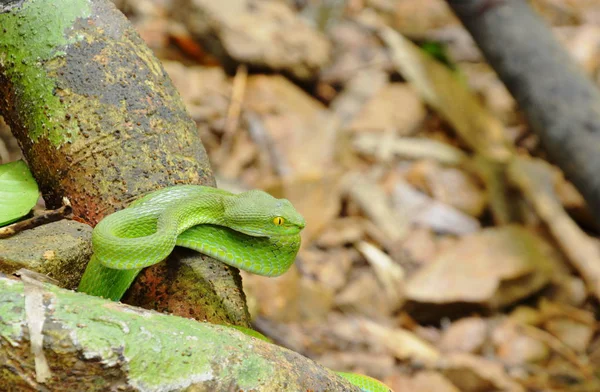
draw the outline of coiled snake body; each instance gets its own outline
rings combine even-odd
[[[293,262],[300,246],[300,232],[305,226],[304,219],[287,199],[277,199],[262,191],[254,190],[236,195],[216,188],[194,185],[183,185],[165,188],[151,193],[133,202],[129,207],[108,216],[98,223],[93,232],[92,239],[94,254],[88,265],[77,290],[85,293],[119,301],[142,268],[158,263],[169,255],[176,245],[193,249],[234,267],[265,276],[278,276],[287,271]],[[373,379],[356,374],[338,373],[367,392],[386,392],[390,389]]]

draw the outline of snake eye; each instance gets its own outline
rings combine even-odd
[[[273,223],[278,226],[279,226],[283,225],[284,221],[285,220],[281,217],[276,217],[273,219]]]

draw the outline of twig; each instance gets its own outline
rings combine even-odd
[[[232,91],[230,103],[224,127],[223,139],[222,140],[219,157],[219,161],[222,163],[228,156],[234,136],[238,127],[240,116],[242,109],[243,98],[245,93],[248,74],[247,67],[243,64],[238,67],[238,68],[232,84]]]
[[[525,1],[455,0],[446,0],[471,34],[484,55],[518,103],[532,129],[538,134],[543,145],[551,157],[581,192],[596,220],[600,224],[600,155],[597,150],[600,143],[600,93],[597,88],[556,39],[550,29]]]
[[[545,222],[558,243],[574,267],[584,279],[590,292],[598,299],[600,299],[600,250],[596,242],[587,236],[563,209],[554,192],[554,174],[548,164],[540,160],[518,158],[508,166],[508,176],[521,190],[528,200],[530,200],[538,214]]]
[[[47,210],[42,214],[13,224],[2,228],[0,228],[0,239],[12,236],[22,231],[30,229],[49,223],[63,219],[72,212],[71,204],[67,198],[63,197],[63,206],[55,210]]]
[[[458,166],[462,165],[468,160],[468,156],[461,150],[448,144],[431,139],[403,137],[399,138],[395,137],[391,140],[384,139],[381,135],[369,134],[362,134],[355,137],[353,145],[356,150],[364,154],[373,155],[382,160],[386,157],[377,156],[379,151],[380,146],[385,145],[389,153],[403,158],[414,159],[432,159],[444,164]]]
[[[554,351],[563,357],[572,364],[577,367],[586,378],[590,379],[593,375],[589,366],[584,363],[573,350],[550,333],[527,324],[517,323],[516,326],[519,329],[525,334],[532,338],[544,343]]]
[[[261,152],[260,157],[268,157],[270,165],[278,176],[284,177],[290,174],[292,170],[289,163],[282,153],[275,147],[274,142],[265,128],[261,119],[257,114],[247,109],[244,113],[244,118],[247,123],[249,132],[252,139],[257,145]]]

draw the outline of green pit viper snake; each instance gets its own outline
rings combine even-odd
[[[253,273],[265,276],[278,276],[286,272],[294,261],[300,246],[300,232],[305,226],[304,219],[287,199],[278,199],[262,191],[256,190],[235,194],[215,188],[196,185],[179,185],[165,188],[148,194],[130,204],[127,208],[107,216],[93,229],[92,242],[94,253],[81,280],[78,291],[116,301],[123,296],[141,269],[160,262],[170,254],[176,245],[196,250],[231,266]],[[389,392],[389,388],[373,378],[352,373],[336,373],[366,392]],[[255,331],[240,327],[235,328],[247,334],[265,340],[270,341]]]

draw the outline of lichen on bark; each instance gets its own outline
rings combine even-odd
[[[129,202],[150,191],[177,184],[215,185],[214,178],[195,124],[187,112],[183,102],[160,63],[129,22],[108,0],[27,0],[3,10],[0,16],[0,110],[20,145],[49,208],[58,207],[64,197],[69,198],[75,219],[94,226],[103,217],[126,206]],[[196,309],[188,317],[248,325],[248,317],[237,271],[228,270],[220,276],[222,286],[230,288],[221,292],[211,282],[212,270],[220,268],[220,263],[206,258],[193,273],[182,274],[175,267],[159,277],[161,286],[176,287],[182,280],[190,288],[189,295],[174,297],[161,296],[144,304],[174,314],[183,309]],[[200,293],[212,292],[211,300],[199,303]],[[136,285],[132,292],[145,290],[144,286]]]
[[[0,390],[48,390],[114,390],[170,391],[183,390],[208,391],[241,390],[264,391],[299,391],[303,390],[352,391],[358,390],[328,370],[301,355],[244,334],[235,329],[140,309],[64,290],[48,284],[23,283],[0,276]],[[43,323],[44,349],[42,353],[49,368],[49,375],[43,383],[36,381],[35,359],[31,352],[31,333],[27,326],[32,317]],[[43,305],[36,314],[28,313],[27,300],[36,295],[43,299]]]

